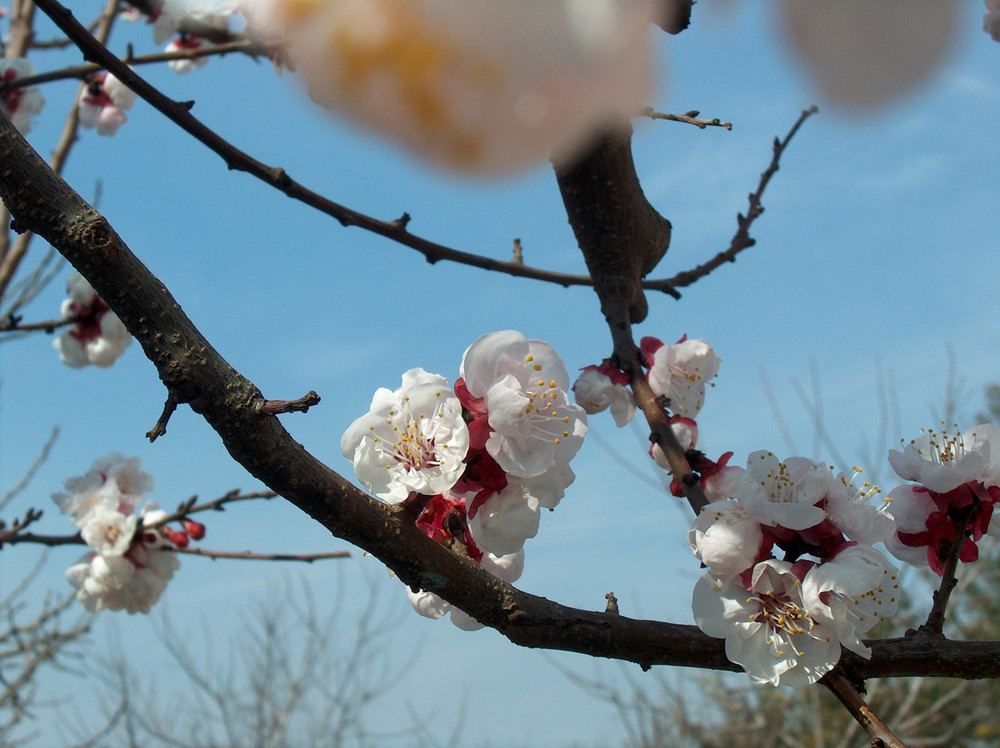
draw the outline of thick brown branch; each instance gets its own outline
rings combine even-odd
[[[641,287],[642,278],[652,270],[668,250],[672,225],[649,204],[640,186],[631,151],[631,127],[624,121],[619,128],[604,135],[585,153],[572,162],[555,164],[555,172],[568,218],[585,259],[596,292],[601,302],[601,310],[610,324],[625,312],[630,323],[642,322],[647,313],[647,303]]]

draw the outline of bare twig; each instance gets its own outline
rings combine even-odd
[[[700,112],[696,110],[692,110],[682,115],[678,115],[654,111],[653,107],[645,107],[640,110],[640,115],[648,118],[679,122],[694,125],[700,129],[704,129],[708,127],[721,127],[727,130],[732,130],[732,123],[723,121],[717,118],[709,119],[698,119]]]
[[[259,412],[265,415],[274,415],[293,412],[307,412],[309,408],[318,404],[321,400],[320,396],[314,391],[309,391],[307,394],[295,400],[288,401],[284,400],[268,400],[259,402],[258,405]]]
[[[176,409],[178,402],[174,396],[168,392],[163,409],[153,428],[146,432],[145,436],[152,443],[158,438],[166,433],[166,427],[169,420],[173,413]]]
[[[268,57],[279,49],[277,45],[267,43],[252,39],[241,39],[236,41],[210,46],[141,55],[128,55],[118,58],[122,63],[131,66],[138,66],[180,60],[191,60],[208,57],[239,53],[255,58],[261,56]],[[0,82],[0,91],[8,89],[28,87],[61,80],[72,79],[83,80],[105,69],[102,65],[92,63],[71,66]]]
[[[772,158],[770,164],[762,174],[756,192],[749,194],[749,207],[746,215],[738,214],[738,227],[729,248],[703,264],[665,280],[648,281],[643,284],[644,288],[655,290],[673,289],[690,285],[711,272],[726,262],[735,262],[737,254],[754,245],[756,241],[748,234],[752,224],[764,211],[761,200],[764,192],[771,178],[778,170],[781,156],[791,140],[808,117],[818,112],[818,108],[813,106],[802,112],[783,140],[775,138],[772,148]]]
[[[226,559],[272,561],[295,561],[309,563],[319,560],[342,558],[347,558],[351,555],[349,551],[339,551],[310,554],[268,554],[245,552],[208,551],[204,549],[187,547],[189,548],[167,548],[163,549],[181,554],[199,556],[215,559]]]

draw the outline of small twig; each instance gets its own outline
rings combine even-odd
[[[521,240],[520,238],[513,238],[513,250],[511,262],[515,264],[524,265],[523,256],[523,250]]]
[[[221,44],[191,49],[181,49],[170,52],[161,52],[138,56],[130,55],[118,58],[122,63],[132,66],[137,66],[179,60],[190,60],[213,56],[222,56],[232,53],[241,53],[251,57],[268,56],[279,50],[279,46],[250,39],[245,39]],[[55,81],[70,79],[84,79],[103,70],[103,66],[93,63],[88,63],[21,77],[8,81],[0,82],[0,91],[37,85]]]
[[[151,443],[166,433],[166,427],[169,420],[176,409],[179,403],[172,393],[168,393],[162,412],[152,429],[146,432],[145,436],[149,439]]]
[[[212,559],[229,559],[275,561],[296,561],[310,563],[319,560],[350,557],[350,552],[344,551],[310,554],[261,554],[249,552],[236,552],[210,551],[198,548],[165,548],[162,550],[169,550],[177,553],[204,557]]]
[[[738,227],[728,249],[718,254],[708,262],[664,280],[645,281],[642,285],[646,289],[668,291],[680,287],[688,286],[711,272],[726,262],[735,262],[736,256],[743,250],[753,246],[757,241],[748,235],[752,224],[764,211],[761,201],[764,192],[771,178],[778,170],[781,156],[791,140],[808,117],[818,112],[818,108],[814,105],[802,112],[783,140],[775,138],[772,148],[772,156],[770,164],[762,174],[756,191],[749,195],[749,207],[746,215],[738,214]]]
[[[74,318],[66,319],[54,320],[32,323],[23,323],[20,316],[12,315],[0,322],[0,333],[18,333],[39,331],[43,331],[50,334],[54,332],[57,328],[75,323],[78,320]]]
[[[930,636],[936,638],[943,638],[943,627],[949,598],[957,583],[955,573],[962,548],[967,539],[967,528],[974,511],[978,508],[976,502],[957,512],[952,518],[955,525],[955,537],[950,545],[943,569],[940,587],[933,594],[933,605],[926,621],[917,631],[917,635]]]
[[[605,595],[607,602],[605,612],[610,613],[619,614],[618,602],[613,592],[610,592]]]
[[[640,115],[648,118],[680,122],[697,126],[700,130],[709,127],[722,127],[728,130],[732,130],[732,123],[723,121],[717,118],[709,119],[698,119],[699,111],[695,110],[689,111],[682,115],[678,115],[654,111],[652,107],[645,107],[640,110]]]
[[[283,413],[296,412],[307,412],[309,408],[318,404],[322,400],[316,392],[311,390],[305,395],[295,400],[288,401],[282,400],[259,400],[256,406],[258,412],[264,415],[275,415]]]
[[[218,512],[225,511],[225,505],[241,501],[260,499],[268,500],[277,497],[276,493],[272,491],[261,491],[242,494],[238,489],[233,489],[219,498],[201,505],[196,505],[197,496],[193,496],[180,504],[176,512],[168,514],[155,523],[144,524],[143,529],[152,529],[173,522],[181,520],[192,514],[207,511],[214,511]]]
[[[841,702],[854,718],[870,735],[872,748],[906,748],[905,744],[883,723],[862,698],[858,691],[844,675],[835,670],[822,678],[819,682],[829,689]]]

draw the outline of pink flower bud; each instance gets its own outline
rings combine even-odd
[[[200,540],[205,536],[206,530],[205,526],[201,523],[186,518],[183,522],[183,526],[185,531],[190,538],[194,540]]]

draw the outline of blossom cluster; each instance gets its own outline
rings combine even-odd
[[[895,610],[898,603],[898,572],[873,544],[889,538],[893,529],[891,517],[868,502],[879,490],[867,484],[855,488],[853,475],[835,474],[829,466],[801,457],[778,458],[768,450],[750,454],[733,498],[710,502],[697,517],[688,537],[693,553],[708,568],[694,589],[693,609],[696,622],[707,635],[725,639],[727,658],[743,667],[756,683],[803,685],[817,681],[839,661],[842,646],[868,658],[870,650],[859,638]]]
[[[69,298],[62,302],[61,314],[63,319],[72,321],[53,342],[62,362],[73,368],[81,368],[91,364],[101,367],[111,366],[122,354],[132,339],[125,326],[80,274],[72,272],[67,281],[67,291]]]
[[[575,477],[568,464],[581,446],[587,429],[585,411],[568,400],[569,376],[565,365],[548,342],[527,339],[517,331],[502,331],[481,336],[465,352],[453,390],[445,377],[416,368],[404,373],[399,390],[378,389],[368,412],[349,427],[340,442],[343,455],[352,461],[361,484],[384,502],[404,503],[416,513],[416,525],[435,542],[464,548],[468,556],[512,582],[523,569],[523,545],[538,532],[541,508],[554,509]],[[437,618],[450,608],[428,592],[412,599],[418,612]],[[452,620],[466,628],[472,625],[453,609]]]
[[[204,527],[199,523],[188,520],[183,531],[172,529],[161,523],[168,516],[150,500],[136,513],[153,485],[152,477],[141,470],[139,458],[125,458],[119,454],[110,454],[97,460],[85,475],[68,479],[65,484],[66,491],[52,495],[63,514],[70,516],[91,551],[67,570],[66,577],[76,589],[77,600],[89,611],[109,610],[147,613],[160,596],[179,565],[176,554],[168,549],[186,546],[190,538],[198,539],[204,535]]]

